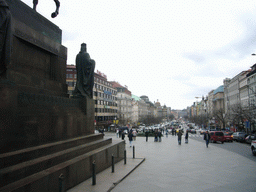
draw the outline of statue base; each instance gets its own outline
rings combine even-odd
[[[92,162],[95,161],[97,165],[96,172],[100,172],[111,165],[111,155],[115,153],[116,162],[120,161],[123,157],[123,151],[125,147],[124,141],[114,142],[110,139],[104,139],[102,134],[94,134],[94,101],[90,98],[69,98],[67,94],[66,75],[66,69],[67,49],[61,45],[61,30],[55,25],[36,12],[19,0],[6,0],[12,15],[12,40],[11,44],[12,52],[10,63],[7,67],[5,79],[1,78],[0,83],[0,147],[0,191],[58,191],[59,185],[59,176],[63,175],[65,179],[65,190],[73,187],[92,176]]]

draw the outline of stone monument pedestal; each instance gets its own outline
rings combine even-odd
[[[58,191],[59,183],[59,176],[63,174],[65,181],[65,189],[68,189],[89,178],[92,174],[92,163],[94,160],[97,164],[97,168],[96,172],[100,172],[111,165],[111,155],[115,154],[117,162],[123,159],[124,141],[115,143],[110,139],[104,139],[102,134],[94,134],[94,103],[93,99],[87,98],[72,99],[67,95],[66,74],[66,69],[67,49],[61,45],[62,33],[59,28],[19,0],[6,0],[12,15],[12,37],[11,46],[12,52],[9,65],[7,66],[6,77],[0,79],[0,165],[0,191]]]

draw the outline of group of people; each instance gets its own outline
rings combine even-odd
[[[162,132],[161,130],[155,129],[154,134],[155,139],[154,140],[155,142],[159,142],[157,141],[161,142]]]
[[[132,141],[135,140],[136,140],[136,136],[137,134],[136,130],[129,129],[128,136],[130,147],[132,146]],[[183,134],[183,130],[181,129],[172,129],[172,135],[174,135],[174,134],[178,136],[178,144],[181,145],[182,136]],[[154,142],[161,142],[161,137],[163,136],[162,134],[162,130],[155,129],[154,132]],[[116,131],[117,137],[122,138],[123,141],[125,138],[125,134],[124,130],[121,130],[117,129]],[[206,133],[204,135],[204,139],[206,143],[206,147],[208,148],[209,143],[210,139],[210,135],[208,131],[206,131]],[[185,143],[188,144],[188,140],[189,134],[188,130],[186,130],[185,137]],[[150,131],[145,131],[146,142],[148,142],[149,132]],[[166,133],[168,136],[168,132],[166,129]]]
[[[181,129],[172,129],[172,135],[174,135],[174,134],[178,136],[178,144],[181,145],[182,136],[183,134],[183,130]],[[154,137],[155,137],[154,141],[157,142],[157,141],[161,142],[162,132],[161,130],[157,130],[157,128],[154,132]],[[206,147],[208,148],[209,143],[210,139],[210,135],[208,131],[206,131],[206,133],[204,135],[204,139],[206,143]],[[188,140],[189,134],[188,130],[186,130],[185,137],[185,143],[188,144]],[[146,143],[148,140],[149,133],[147,130],[145,133],[146,139]],[[168,132],[166,129],[166,133],[168,136]]]
[[[130,147],[132,146],[132,141],[135,141],[136,140],[137,132],[136,130],[130,129],[128,132],[128,136]],[[121,137],[123,141],[125,138],[125,130],[122,130],[116,129],[116,134],[118,139],[119,138]]]
[[[208,131],[206,131],[204,135],[204,139],[206,143],[206,147],[208,148],[209,143],[210,139],[210,135]],[[178,139],[178,144],[181,145],[181,140],[183,133],[183,131],[181,130],[176,131],[179,133],[177,133]],[[185,139],[185,143],[188,143],[188,130],[186,130]]]

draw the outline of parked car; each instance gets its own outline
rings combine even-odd
[[[214,143],[219,141],[220,142],[223,144],[225,140],[224,133],[221,131],[214,131],[210,132],[210,141]]]
[[[252,153],[255,157],[256,155],[256,140],[253,140],[251,143],[251,147]]]
[[[225,142],[233,142],[233,132],[225,132],[224,134]]]
[[[252,134],[254,135],[249,135],[245,138],[245,142],[249,144],[251,144],[252,140],[256,140],[256,135]]]
[[[239,142],[245,142],[245,139],[247,135],[245,132],[234,132],[233,135],[233,140]]]

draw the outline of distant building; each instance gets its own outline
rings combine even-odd
[[[213,107],[215,111],[217,111],[221,109],[223,109],[223,113],[224,111],[224,86],[222,85],[220,86],[216,89],[214,90],[213,95]]]
[[[148,96],[142,95],[144,96],[140,96],[140,98],[146,102],[147,106],[147,116],[150,117],[157,117],[157,107],[149,100]]]
[[[139,97],[135,95],[132,95],[132,115],[133,113],[132,117],[134,125],[138,125],[138,123],[142,122],[147,116],[147,105],[145,101]]]
[[[214,90],[212,90],[208,93],[207,108],[206,106],[207,113],[210,118],[213,116],[214,107],[213,104]]]
[[[112,81],[111,82],[113,86],[117,91],[117,98],[118,112],[117,117],[119,121],[119,124],[124,126],[127,125],[132,124],[132,101],[131,92],[129,91],[127,86],[123,86],[118,83],[119,82]]]
[[[97,73],[94,73],[94,82],[93,93],[93,97],[95,104],[95,123],[96,127],[101,128],[107,128],[111,123],[112,125],[113,121],[117,116],[117,91],[109,81],[107,81],[107,76],[101,72],[97,71]],[[68,87],[68,93],[72,98],[73,91],[75,88],[77,78],[76,67],[75,65],[67,65],[66,68],[67,71],[66,80]]]
[[[72,96],[74,89],[76,85],[77,77],[76,66],[74,65],[67,65],[66,68],[66,82],[68,86],[68,93],[71,97]]]

